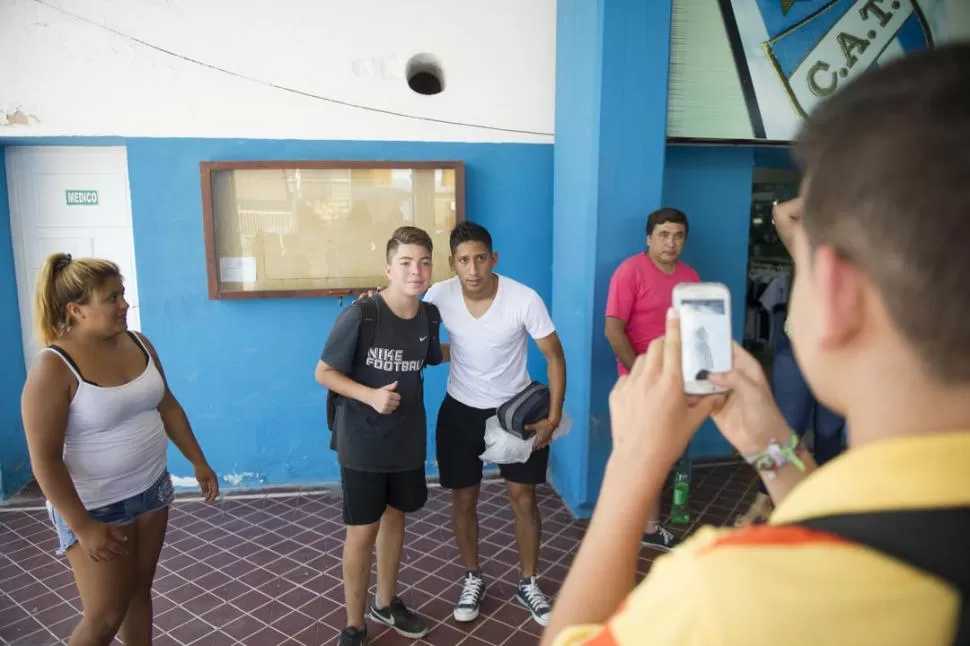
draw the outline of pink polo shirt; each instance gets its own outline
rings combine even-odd
[[[667,311],[672,305],[672,291],[677,284],[701,282],[698,273],[685,263],[678,261],[672,274],[667,274],[660,270],[644,252],[626,260],[619,266],[613,275],[610,283],[605,315],[626,321],[625,331],[637,355],[645,353],[651,341],[665,333]],[[617,360],[620,376],[629,371]]]

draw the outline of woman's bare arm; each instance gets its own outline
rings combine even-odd
[[[166,433],[187,460],[192,464],[201,489],[207,502],[214,501],[219,492],[218,480],[208,463],[201,447],[192,429],[186,413],[169,388],[161,362],[153,345],[144,335],[138,334],[151,354],[155,364],[165,384],[165,393],[158,407]]]
[[[63,459],[63,452],[74,377],[61,359],[48,352],[43,352],[30,370],[22,394],[22,414],[33,473],[43,493],[72,530],[78,534],[90,519],[79,497]]]

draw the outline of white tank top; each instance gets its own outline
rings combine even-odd
[[[167,469],[167,438],[161,416],[157,408],[165,393],[164,382],[150,354],[137,335],[130,334],[147,356],[147,364],[143,373],[129,383],[114,387],[101,387],[85,380],[68,354],[58,347],[44,348],[58,355],[77,378],[78,386],[70,405],[63,454],[63,458],[82,503],[86,509],[96,509],[137,495],[147,490]]]

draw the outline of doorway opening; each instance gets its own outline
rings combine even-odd
[[[794,269],[792,258],[779,237],[772,219],[772,211],[775,201],[783,202],[797,197],[801,175],[792,162],[789,168],[778,168],[787,161],[787,150],[784,155],[774,155],[766,160],[756,154],[756,166],[753,173],[744,329],[743,344],[761,363],[770,379],[775,351],[783,339]]]

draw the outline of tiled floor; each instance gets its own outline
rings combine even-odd
[[[155,645],[194,644],[204,646],[259,645],[314,646],[333,643],[344,621],[340,558],[342,534],[339,497],[321,493],[252,498],[227,498],[212,506],[184,500],[175,502],[155,584]],[[483,487],[480,513],[482,566],[490,586],[481,617],[473,624],[459,625],[450,617],[458,580],[462,574],[449,527],[449,499],[441,489],[432,489],[427,507],[409,521],[400,578],[401,597],[430,621],[433,631],[420,643],[438,646],[513,646],[537,644],[540,628],[512,601],[518,573],[512,514],[505,501],[503,484],[489,483]],[[45,512],[35,508],[20,510],[0,509],[0,644],[40,646],[65,643],[79,616],[79,600],[66,561],[53,555],[56,539]],[[719,525],[730,521],[753,492],[753,473],[743,465],[697,468],[689,502],[694,522]],[[544,519],[540,579],[547,593],[557,593],[584,532],[583,524],[574,522],[550,487],[542,487],[540,503]],[[372,624],[370,642],[378,646],[411,643],[392,632]],[[639,561],[639,572],[645,575],[657,553],[644,550]]]

